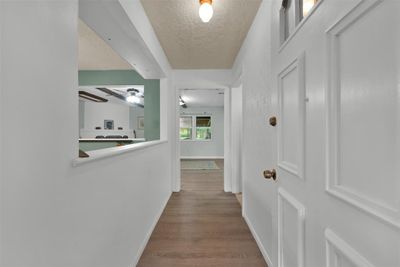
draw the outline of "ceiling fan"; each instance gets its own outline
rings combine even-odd
[[[144,99],[144,95],[139,93],[141,92],[137,89],[133,88],[129,88],[128,90],[127,88],[127,94],[126,101],[130,103],[134,103],[136,104],[141,103],[141,99]]]
[[[127,89],[126,91],[117,89],[99,88],[95,88],[97,89],[109,95],[109,96],[113,96],[121,100],[129,103],[134,104],[140,107],[145,107],[142,103],[141,99],[144,99],[144,95],[139,93],[141,92],[138,89],[132,88]]]

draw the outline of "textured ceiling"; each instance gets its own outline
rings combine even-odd
[[[203,23],[198,14],[199,4],[199,0],[140,0],[164,50],[168,58],[171,65],[174,69],[229,69],[231,68],[260,5],[261,0],[213,0],[214,15],[209,23]]]
[[[224,107],[224,89],[184,89],[180,91],[180,95],[183,100],[187,106],[187,107],[191,108],[200,107]]]
[[[79,36],[79,70],[117,70],[132,69],[132,66],[119,56],[112,48],[81,20],[79,20],[78,28]]]

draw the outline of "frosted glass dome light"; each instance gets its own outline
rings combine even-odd
[[[204,23],[208,23],[211,19],[213,15],[213,8],[211,4],[211,1],[202,1],[200,0],[200,5],[201,3],[199,10],[199,15],[201,19]]]
[[[127,102],[132,103],[136,103],[136,104],[140,103],[140,100],[137,96],[133,95],[129,95],[126,99]]]

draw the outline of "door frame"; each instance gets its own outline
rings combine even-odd
[[[242,154],[239,162],[241,166],[240,169],[240,173],[241,177],[240,181],[236,181],[240,178],[231,175],[234,173],[233,166],[229,166],[229,174],[231,178],[230,185],[230,192],[236,193],[240,193],[244,194],[244,188],[243,165],[243,133],[244,105],[243,101],[244,97],[243,92],[244,92],[243,77],[244,70],[243,65],[238,68],[238,72],[234,74],[234,78],[231,87],[231,95],[233,90],[236,88],[240,88],[242,92],[241,100],[242,102],[242,110],[241,133],[241,144],[242,150],[239,152]],[[229,141],[228,145],[231,152],[233,149],[233,144],[231,138],[231,132],[232,130],[230,122],[229,135],[230,133]],[[229,105],[229,109],[230,115],[229,120],[232,121],[231,113],[232,98],[230,94]],[[244,210],[244,198],[242,195],[242,214]],[[229,163],[233,162],[233,155],[229,155]],[[240,187],[236,186],[240,184]]]
[[[220,89],[224,90],[224,192],[232,192],[232,182],[229,178],[231,173],[230,144],[230,130],[231,126],[230,101],[230,92],[231,88],[224,86],[215,86],[211,87],[193,88],[191,89],[207,90]],[[172,103],[173,103],[175,112],[174,113],[174,135],[172,140],[175,140],[174,145],[175,150],[173,162],[173,167],[175,170],[175,175],[173,175],[172,188],[173,192],[181,192],[181,162],[180,164],[181,156],[181,144],[179,128],[180,128],[180,115],[179,94],[181,90],[188,88],[189,87],[179,87],[175,87],[173,93],[172,92],[173,98]]]
[[[243,153],[243,86],[241,83],[231,89],[231,108],[230,112],[231,116],[231,123],[230,121],[231,128],[229,129],[230,133],[230,142],[231,158],[230,156],[231,166],[230,170],[231,172],[231,188],[232,193],[241,193],[243,190],[243,161],[242,157]],[[235,113],[233,110],[234,100],[239,100],[240,108],[239,119],[233,117]],[[236,94],[233,93],[237,90],[239,91],[239,95],[236,95],[238,99],[234,99]],[[239,125],[239,131],[237,131],[238,127]]]

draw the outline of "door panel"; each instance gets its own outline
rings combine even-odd
[[[328,159],[329,172],[328,183],[328,191],[344,200],[393,224],[400,227],[399,203],[400,199],[400,185],[398,177],[400,177],[399,136],[400,119],[399,114],[399,62],[395,55],[398,54],[399,22],[399,10],[379,1],[367,1],[360,4],[334,26],[328,33],[329,40],[331,79],[329,99],[330,104],[329,131],[328,136],[330,155]],[[375,168],[380,171],[371,171]]]
[[[296,266],[300,267],[304,266],[304,231],[305,209],[303,205],[285,190],[279,187],[278,194],[278,256],[279,266],[284,267],[289,267]]]
[[[278,90],[280,122],[278,125],[278,166],[282,169],[294,175],[299,178],[304,178],[304,163],[305,159],[304,152],[304,103],[305,99],[304,78],[304,56],[301,55],[280,73],[278,79]]]
[[[281,157],[282,163],[292,166],[291,169],[297,169],[299,164],[298,151],[298,144],[297,140],[292,136],[298,136],[299,133],[298,128],[299,123],[298,116],[298,103],[299,99],[298,92],[298,77],[297,68],[293,68],[283,77],[281,79],[282,83],[281,90],[281,106],[282,114],[281,112],[282,144],[282,153]],[[294,172],[297,173],[297,170]]]
[[[326,251],[327,255],[327,267],[374,267],[366,258],[361,255],[345,241],[336,234],[330,229],[325,230],[326,245],[327,249]]]

